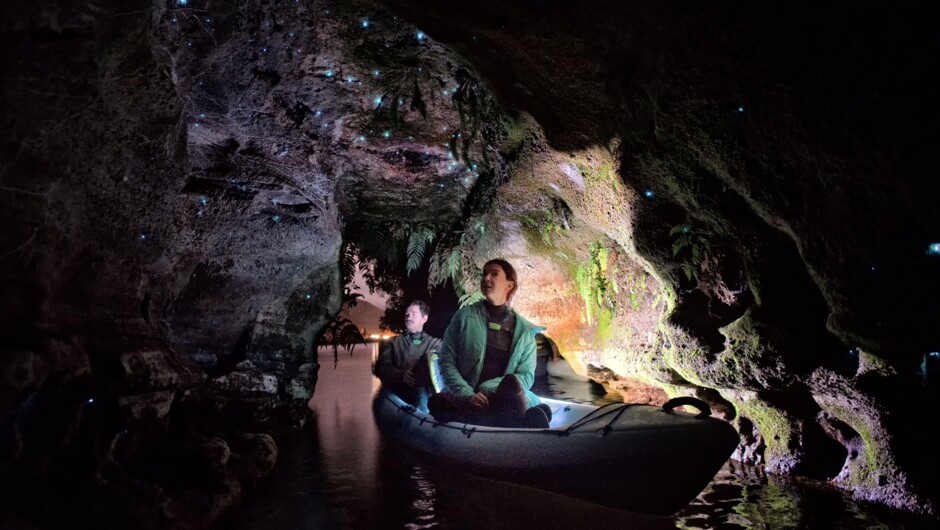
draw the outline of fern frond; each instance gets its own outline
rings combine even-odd
[[[483,294],[479,291],[475,291],[465,294],[459,297],[458,301],[459,303],[459,307],[463,307],[484,299]]]

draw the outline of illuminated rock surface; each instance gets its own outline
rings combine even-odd
[[[474,267],[499,254],[516,264],[523,281],[518,310],[548,328],[563,353],[634,400],[655,402],[680,393],[704,398],[743,434],[737,457],[773,472],[830,479],[862,498],[917,512],[936,512],[936,357],[940,259],[930,250],[940,236],[938,127],[935,8],[893,10],[875,3],[770,8],[733,3],[602,2],[587,8],[563,2],[383,2],[394,14],[368,2],[187,1],[41,5],[12,1],[3,5],[2,168],[3,230],[0,234],[2,355],[0,400],[2,493],[35,514],[60,505],[90,521],[202,527],[219,519],[275,462],[274,431],[304,421],[304,404],[317,379],[314,339],[341,306],[343,235],[386,280],[397,275],[405,297],[426,294],[425,279],[437,280],[440,307],[455,307],[451,286],[472,286]]]

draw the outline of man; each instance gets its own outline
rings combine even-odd
[[[485,263],[480,287],[485,300],[460,309],[454,316],[445,333],[440,353],[440,368],[445,388],[444,392],[432,396],[428,404],[431,413],[440,421],[456,421],[510,427],[547,428],[551,417],[551,409],[529,390],[533,382],[536,363],[535,334],[544,329],[529,322],[510,307],[518,288],[517,274],[511,264],[499,258]]]
[[[405,312],[406,333],[394,338],[381,352],[375,366],[374,373],[382,382],[384,386],[401,397],[405,401],[415,405],[422,405],[423,398],[427,395],[426,388],[429,383],[427,356],[430,351],[440,349],[441,340],[423,332],[423,328],[428,319],[429,313],[428,305],[423,300],[415,300],[408,305]]]

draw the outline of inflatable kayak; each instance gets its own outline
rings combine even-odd
[[[381,431],[410,447],[470,473],[551,491],[596,503],[639,513],[663,516],[672,514],[688,504],[711,480],[739,443],[739,435],[729,423],[711,417],[707,404],[693,398],[677,398],[660,407],[634,404],[612,404],[599,407],[542,398],[553,410],[552,421],[548,429],[500,428],[453,422],[439,423],[425,411],[404,402],[395,394],[380,388],[372,403],[377,424]],[[701,411],[698,415],[674,410],[681,405],[693,405]]]

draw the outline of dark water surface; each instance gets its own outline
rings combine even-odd
[[[360,346],[352,356],[342,356],[335,370],[327,360],[322,367],[312,406],[314,413],[310,428],[280,442],[278,464],[270,479],[254,492],[228,525],[231,530],[292,529],[548,529],[552,528],[687,529],[854,529],[859,528],[900,529],[935,528],[927,522],[862,508],[844,493],[819,483],[765,476],[750,468],[727,464],[695,501],[671,518],[652,518],[603,507],[551,493],[484,479],[436,465],[381,437],[374,423],[370,401],[379,383],[371,374],[371,353]],[[600,385],[551,378],[536,392],[578,402],[597,403],[619,401],[619,396],[606,394]],[[333,357],[331,352],[321,354],[321,360]]]

